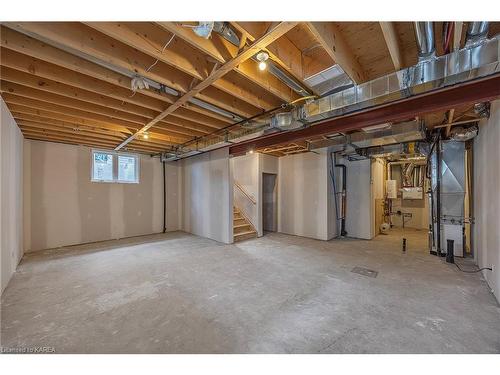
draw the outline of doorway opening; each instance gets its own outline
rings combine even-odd
[[[263,173],[262,176],[262,212],[263,230],[264,234],[267,232],[276,232],[278,228],[277,227],[277,174]]]

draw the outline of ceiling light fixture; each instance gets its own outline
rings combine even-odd
[[[142,138],[145,139],[149,139],[149,133],[147,132],[143,132],[142,134]]]
[[[265,62],[269,59],[269,55],[267,52],[263,51],[257,53],[256,58],[259,62],[258,66],[261,71],[265,70],[267,67],[267,63]]]

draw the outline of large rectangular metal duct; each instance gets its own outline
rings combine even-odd
[[[358,132],[350,134],[350,143],[359,148],[364,148],[398,143],[402,143],[421,140],[425,138],[425,127],[421,121],[410,121],[401,123],[393,124],[388,128],[369,133],[363,132]]]
[[[304,105],[304,121],[312,123],[382,104],[387,102],[405,98],[422,93],[500,72],[500,49],[498,37],[483,43],[442,56],[423,61],[416,65],[387,75],[334,94],[326,96]],[[420,74],[431,70],[433,74]],[[418,76],[418,81],[414,78]]]

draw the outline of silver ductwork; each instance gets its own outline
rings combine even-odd
[[[419,61],[426,60],[435,57],[435,52],[436,50],[435,45],[434,30],[434,26],[433,22],[414,22],[414,28],[415,36],[417,44]]]
[[[451,130],[450,138],[455,141],[463,142],[467,141],[476,137],[479,131],[479,129],[477,125],[476,125],[469,127],[465,128],[461,127],[456,127]]]
[[[233,44],[237,46],[239,46],[240,40],[236,33],[235,32],[230,26],[228,22],[214,22],[213,31],[218,33],[219,34],[224,38]]]
[[[470,47],[478,44],[486,40],[488,35],[489,27],[489,22],[482,21],[484,22],[469,22],[466,37],[466,42],[465,46]]]
[[[425,126],[422,121],[411,121],[393,124],[389,127],[381,129],[380,131],[370,132],[368,133],[363,131],[350,134],[350,144],[358,148],[364,148],[384,145],[414,141],[425,139]]]
[[[415,74],[415,70],[422,69],[418,65],[403,69],[373,80],[306,103],[293,109],[298,113],[296,119],[305,126],[313,126],[317,123],[333,118],[371,107],[387,103],[476,79],[490,76],[500,73],[500,38],[492,38],[472,47],[466,48],[422,62],[422,64],[434,64],[436,75],[424,76],[424,82],[417,82],[411,79]],[[241,127],[232,131],[227,131],[226,137],[228,142],[236,143],[243,139],[250,139],[271,132],[291,129],[285,126],[291,125],[293,121],[286,118],[276,119],[275,126],[265,125],[254,128]],[[349,146],[350,136],[339,135],[321,141],[310,143],[310,150],[329,146],[339,150],[358,148],[363,144]],[[191,150],[195,147],[199,150],[222,141],[212,137],[204,137],[196,141],[196,147],[193,142],[176,152],[174,160],[185,157],[184,152]],[[388,142],[404,142],[409,140],[402,139],[390,140],[390,134],[379,138],[386,137]],[[392,131],[397,124],[391,124]],[[268,117],[267,122],[272,122]],[[365,136],[370,134],[363,132]]]
[[[437,72],[437,66],[433,62],[436,57],[436,53],[434,33],[434,26],[433,22],[414,22],[414,28],[418,51],[418,63],[415,68],[413,78],[414,84],[420,84],[427,81],[435,79]]]
[[[338,151],[348,145],[355,149],[361,149],[380,146],[418,141],[425,139],[425,126],[422,121],[411,121],[392,124],[388,127],[384,127],[377,131],[359,131],[349,134],[336,136],[330,139],[310,143],[310,148],[314,149],[326,147],[335,147]]]
[[[271,128],[275,129],[284,130],[291,130],[300,128],[304,126],[304,123],[300,121],[300,111],[301,107],[296,107],[288,112],[283,112],[275,114],[271,119]]]
[[[500,72],[500,44],[498,38],[492,38],[478,45],[460,50],[422,62],[418,64],[342,91],[313,101],[304,105],[305,119],[309,123],[316,122],[343,115],[359,110],[430,91],[498,73]],[[433,74],[421,74],[427,71]],[[416,81],[413,77],[419,77]]]

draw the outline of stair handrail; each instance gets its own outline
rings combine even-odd
[[[235,180],[234,181],[234,186],[236,186],[243,194],[244,195],[255,205],[257,203],[255,199],[252,195],[248,193],[244,187]]]

